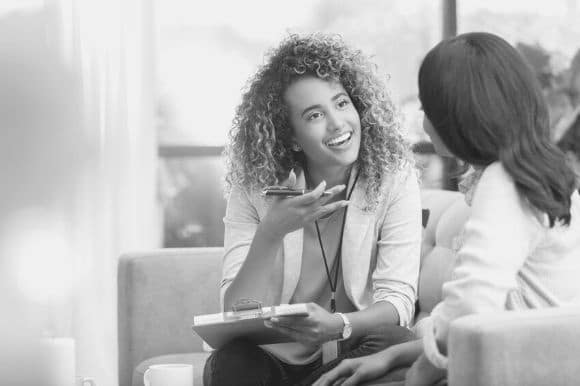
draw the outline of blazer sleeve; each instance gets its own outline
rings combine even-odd
[[[421,208],[419,187],[416,172],[411,167],[396,177],[397,183],[393,184],[391,190],[388,194],[388,202],[379,232],[379,238],[377,248],[377,263],[372,276],[374,293],[373,298],[374,302],[387,301],[393,305],[399,314],[399,325],[408,326],[413,319],[416,296],[420,262],[421,229]]]
[[[225,292],[238,273],[247,256],[251,244],[255,233],[260,222],[258,212],[255,206],[252,202],[250,195],[238,188],[233,187],[230,193],[227,203],[225,216],[223,220],[225,229],[224,236],[224,253],[222,269],[222,276],[220,286],[220,300],[223,309],[223,303]]]

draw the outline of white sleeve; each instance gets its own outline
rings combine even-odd
[[[386,212],[383,224],[380,230],[377,248],[377,264],[372,276],[374,293],[374,302],[385,301],[390,302],[398,312],[400,325],[407,326],[412,321],[416,299],[420,260],[421,230],[421,209],[420,196],[417,177],[414,171],[410,169],[400,175],[400,183],[394,185]]]
[[[247,194],[238,188],[233,188],[228,198],[225,216],[223,220],[225,228],[224,237],[224,252],[220,290],[220,299],[223,309],[223,301],[225,292],[238,273],[247,256],[254,236],[260,221],[256,208],[251,202]]]

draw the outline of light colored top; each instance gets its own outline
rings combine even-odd
[[[325,309],[330,311],[331,288],[327,277],[314,222],[304,228],[303,258],[300,276],[295,292],[289,303],[305,303],[312,302],[316,303]],[[327,218],[318,220],[323,245],[333,282],[336,266],[336,254],[338,247],[341,226],[345,208],[341,208]],[[272,345],[261,346],[284,362],[294,364],[307,364],[315,360],[320,354],[320,349],[315,347],[303,345],[299,343],[284,343]],[[346,295],[342,278],[342,268],[339,268],[338,281],[336,289],[336,311],[345,313],[357,311]]]
[[[342,267],[345,294],[356,310],[366,309],[375,302],[388,301],[397,310],[401,326],[408,325],[414,314],[420,257],[421,225],[421,212],[420,197],[416,173],[411,167],[404,171],[385,176],[381,191],[381,197],[375,209],[369,210],[365,198],[366,185],[363,178],[359,179],[353,191],[347,213],[342,248]],[[267,213],[271,199],[257,193],[249,193],[235,188],[230,192],[225,219],[224,256],[221,287],[222,308],[225,291],[238,273],[246,257],[258,225]],[[295,293],[300,278],[305,240],[303,228],[285,235],[279,253],[283,254],[283,282],[278,284],[282,287],[280,303],[289,303]],[[297,171],[297,187],[305,187],[304,172]],[[357,169],[353,169],[347,189],[352,185]]]
[[[325,309],[330,310],[331,288],[327,276],[314,222],[304,228],[303,256],[300,277],[295,291],[289,303],[298,303],[315,302]],[[325,219],[318,220],[323,246],[333,282],[335,277],[336,267],[336,256],[340,239],[340,232],[345,209],[341,208]],[[356,311],[345,292],[342,276],[342,267],[339,267],[338,280],[336,287],[336,311],[345,313]]]
[[[468,314],[580,304],[580,198],[577,191],[572,196],[570,226],[557,224],[549,229],[548,217],[531,206],[517,191],[513,180],[500,163],[494,163],[483,171],[476,185],[471,204],[471,214],[465,225],[459,248],[457,261],[450,280],[443,285],[442,301],[431,312],[432,333],[426,333],[424,339],[426,354],[435,365],[443,366],[445,362],[433,349],[437,347],[432,340],[446,341],[450,324],[454,319]]]

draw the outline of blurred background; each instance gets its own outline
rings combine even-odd
[[[0,353],[0,363],[14,363],[0,370],[1,384],[25,384],[26,365],[18,359],[35,350],[31,336],[63,336],[75,339],[77,373],[95,377],[99,386],[117,384],[116,339],[116,271],[118,255],[128,251],[173,247],[221,246],[223,242],[223,189],[224,165],[221,154],[234,113],[247,80],[263,61],[265,52],[290,33],[322,31],[341,34],[347,42],[372,56],[400,111],[404,127],[415,152],[423,188],[456,189],[455,161],[438,157],[421,128],[422,115],[417,97],[417,71],[423,55],[442,38],[471,30],[498,33],[516,46],[535,70],[550,107],[553,138],[576,164],[580,164],[580,6],[575,0],[477,1],[465,0],[360,0],[356,2],[333,0],[249,0],[243,1],[153,0],[0,0],[0,168],[1,172],[0,229],[0,302],[8,310],[0,321],[0,342],[8,342]]]

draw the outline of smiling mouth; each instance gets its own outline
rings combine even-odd
[[[345,143],[350,140],[353,134],[353,132],[351,131],[346,133],[340,135],[340,136],[332,138],[332,139],[325,142],[325,146],[332,147],[339,146]]]

